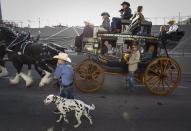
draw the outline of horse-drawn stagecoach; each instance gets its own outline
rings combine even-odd
[[[150,93],[157,95],[168,95],[172,93],[177,87],[180,81],[181,77],[181,70],[179,64],[173,59],[169,56],[166,47],[169,42],[165,43],[158,37],[149,35],[134,35],[122,32],[124,33],[98,33],[96,38],[91,37],[89,38],[83,38],[83,42],[82,51],[86,54],[87,58],[75,67],[75,82],[76,86],[80,91],[87,92],[95,92],[102,86],[104,82],[104,78],[106,74],[113,74],[122,75],[126,77],[128,72],[128,67],[126,63],[129,55],[127,51],[128,48],[134,40],[139,41],[141,56],[138,68],[135,75],[138,82],[139,82],[147,88]],[[11,82],[15,84],[19,82],[19,77],[22,77],[26,82],[26,86],[28,86],[33,82],[28,75],[21,73],[22,65],[27,63],[28,65],[34,64],[36,67],[36,69],[42,77],[42,79],[39,85],[44,86],[45,84],[44,79],[49,77],[51,70],[47,67],[51,66],[55,67],[55,60],[51,61],[53,56],[61,51],[65,51],[65,48],[58,46],[55,47],[47,44],[42,43],[34,44],[25,44],[26,49],[22,55],[17,54],[21,49],[22,42],[15,42],[18,38],[16,34],[13,31],[6,27],[2,26],[0,30],[1,41],[5,41],[1,45],[1,61],[5,54],[5,50],[12,45],[14,45],[12,51],[8,55],[10,60],[12,60],[13,64],[17,70],[17,74]],[[105,43],[106,41],[111,44],[112,50],[106,53],[105,48]],[[177,36],[171,40],[176,41],[176,44],[181,39],[183,35]],[[41,67],[45,71],[45,76],[43,76],[41,71],[37,67]],[[161,54],[161,46],[166,53]],[[33,59],[29,62],[28,62],[29,58],[35,58],[35,62]],[[27,59],[22,59],[25,54]],[[3,64],[0,63],[2,69]],[[46,63],[47,58],[49,60]],[[32,67],[29,65],[29,69]],[[31,51],[34,52],[36,53],[31,53]]]
[[[132,41],[137,40],[139,41],[140,50],[141,56],[140,61],[138,65],[138,69],[135,74],[136,80],[140,83],[151,93],[155,95],[165,95],[163,96],[169,95],[176,89],[181,79],[181,69],[178,63],[174,59],[169,56],[166,48],[166,44],[162,43],[160,38],[155,36],[131,35],[132,34],[120,33],[117,34],[113,33],[98,33],[96,38],[84,38],[83,43],[82,52],[86,54],[87,58],[83,61],[76,67],[75,74],[75,82],[76,86],[80,91],[85,92],[94,92],[101,88],[104,82],[105,74],[119,75],[127,77],[128,73],[128,66],[126,63],[129,54],[126,51],[132,42]],[[112,44],[112,49],[111,53],[103,53],[105,47],[104,42],[107,41]],[[150,57],[148,57],[149,49],[152,46],[152,53]],[[177,43],[180,39],[176,40]]]

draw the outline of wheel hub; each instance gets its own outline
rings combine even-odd
[[[167,74],[165,73],[161,73],[159,77],[160,79],[164,79],[167,78]]]

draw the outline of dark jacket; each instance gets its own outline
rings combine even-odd
[[[121,10],[121,18],[123,19],[127,19],[128,20],[132,17],[131,8],[128,8],[124,10]]]
[[[93,35],[93,26],[89,25],[87,26],[85,26],[82,34],[83,34],[83,37],[92,37]]]

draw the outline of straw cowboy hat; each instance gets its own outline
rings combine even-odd
[[[59,53],[59,54],[54,56],[53,58],[63,60],[71,63],[71,59],[67,56],[69,55],[65,53]]]
[[[177,22],[174,20],[169,20],[168,24],[172,24],[170,23],[174,24]]]

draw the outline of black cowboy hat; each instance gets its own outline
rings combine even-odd
[[[100,14],[102,15],[101,16],[107,15],[109,18],[110,16],[108,12],[104,12]]]
[[[120,5],[126,5],[130,6],[130,3],[125,1]]]

